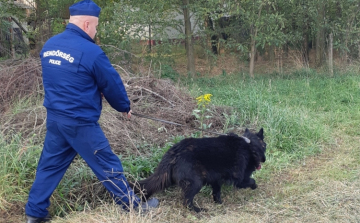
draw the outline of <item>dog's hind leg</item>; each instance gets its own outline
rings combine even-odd
[[[196,194],[199,192],[203,185],[202,184],[200,180],[189,179],[185,180],[185,179],[181,181],[180,180],[179,184],[184,194],[184,205],[191,210],[193,210],[196,212],[204,211],[206,209],[204,209],[197,207],[193,204],[193,200]]]
[[[216,181],[216,182],[210,184],[212,187],[213,193],[212,191],[213,198],[215,202],[216,203],[220,204],[222,203],[221,196],[221,185],[220,183]]]

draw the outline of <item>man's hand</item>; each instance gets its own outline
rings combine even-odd
[[[131,109],[128,113],[124,112],[123,115],[124,113],[125,117],[126,115],[129,120],[131,118],[131,114],[132,110]]]

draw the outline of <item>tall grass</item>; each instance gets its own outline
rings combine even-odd
[[[269,170],[282,168],[307,156],[316,154],[325,146],[332,145],[333,141],[333,133],[337,131],[340,126],[346,133],[358,135],[357,127],[359,123],[360,93],[359,85],[360,77],[355,74],[347,74],[331,77],[304,70],[287,76],[280,76],[260,77],[252,79],[239,75],[224,75],[212,78],[199,78],[189,85],[194,96],[206,93],[213,93],[213,103],[222,106],[230,106],[234,108],[237,114],[236,126],[259,129],[263,127],[265,131],[268,148],[268,160],[266,164]]]
[[[121,161],[125,172],[129,174],[129,176],[135,180],[146,177],[153,173],[155,169],[158,165],[162,158],[164,154],[170,147],[184,138],[183,136],[177,136],[172,138],[169,142],[165,144],[165,146],[160,148],[152,146],[142,151],[143,155],[139,156],[135,154],[131,154],[125,157],[120,156]]]
[[[11,208],[10,204],[14,204],[18,203],[23,204],[27,201],[28,193],[35,178],[36,169],[42,149],[42,145],[31,145],[29,141],[25,144],[20,134],[14,134],[11,139],[6,138],[0,134],[0,210],[5,210]],[[58,186],[51,198],[52,205],[49,210],[53,215],[60,216],[64,216],[68,213],[74,211],[80,211],[84,210],[85,206],[92,208],[97,206],[95,201],[100,200],[107,200],[111,202],[111,197],[97,179],[94,174],[81,157],[76,157]],[[135,181],[152,173],[157,166],[165,152],[175,143],[184,138],[181,136],[172,138],[163,148],[151,147],[143,151],[144,156],[129,155],[121,158],[124,169],[129,180]]]
[[[38,146],[31,146],[27,147],[22,144],[21,135],[13,135],[13,137],[6,142],[4,138],[1,134],[0,136],[0,199],[0,209],[4,209],[5,204],[9,202],[14,203],[19,202],[23,202],[27,198],[28,190],[32,183],[35,175],[35,170],[41,151]]]
[[[31,144],[31,142],[25,143],[20,134],[14,134],[10,140],[8,136],[6,139],[1,135],[0,136],[0,209],[8,209],[12,206],[8,204],[25,203],[28,197],[28,193],[35,178],[36,169],[42,149],[42,145]],[[64,214],[69,210],[77,210],[82,209],[77,207],[77,203],[72,199],[68,198],[73,194],[81,195],[89,191],[89,190],[79,193],[80,191],[89,188],[87,187],[81,187],[81,184],[85,182],[91,186],[94,176],[90,169],[80,160],[75,160],[75,161],[59,185],[51,200],[58,204],[52,211],[58,214],[56,215]]]

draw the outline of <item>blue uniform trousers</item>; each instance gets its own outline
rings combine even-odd
[[[41,156],[38,165],[35,180],[29,193],[29,197],[25,209],[27,215],[35,217],[43,217],[47,216],[50,203],[50,198],[69,166],[78,153],[83,158],[98,178],[112,195],[117,204],[125,206],[131,204],[135,206],[139,205],[140,200],[129,186],[123,174],[123,168],[120,159],[112,152],[108,141],[98,123],[87,123],[71,120],[62,120],[59,122],[47,119],[47,131]]]

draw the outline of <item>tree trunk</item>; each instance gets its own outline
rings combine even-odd
[[[280,73],[281,74],[283,70],[283,51],[281,47],[279,47],[279,49],[278,47],[276,51],[277,63],[278,73]]]
[[[151,22],[148,27],[149,27],[149,46],[148,50],[150,50],[147,52],[151,53],[152,49],[152,39],[151,34],[152,36],[151,31],[152,31],[151,28]]]
[[[324,57],[325,40],[324,35],[325,35],[324,32],[325,31],[323,26],[324,10],[324,5],[320,5],[318,11],[318,19],[316,41],[316,66],[319,67],[323,65]]]
[[[255,21],[253,25],[252,23],[251,32],[250,30],[251,36],[251,43],[250,60],[250,70],[249,68],[250,77],[254,78],[254,67],[255,63],[256,49],[256,40],[258,29],[258,27],[256,27],[256,23]],[[263,4],[261,4],[259,9],[258,14],[257,21],[259,21],[260,20]]]
[[[9,19],[8,19],[10,23],[10,46],[12,59],[15,59],[15,51],[14,36],[14,32],[12,22],[12,20],[10,16]]]
[[[329,36],[329,54],[328,52],[329,56],[329,68],[330,76],[333,76],[333,33],[330,33]]]
[[[344,43],[345,49],[342,50],[342,60],[344,64],[347,64],[348,62],[348,54],[347,50],[348,48],[348,44],[347,37],[345,37],[345,39]]]
[[[213,22],[209,14],[206,19],[206,22],[208,30],[211,30],[211,32],[208,38],[209,38],[210,45],[212,50],[213,54],[217,55],[218,53],[217,42],[218,44],[218,37],[215,33]]]
[[[333,60],[333,35],[331,32],[329,35],[329,66],[330,76],[332,77],[334,75]]]
[[[16,23],[21,30],[26,34],[27,32],[25,28],[21,25],[22,24],[18,22],[20,21],[18,21],[13,17],[12,16],[10,17],[12,21]]]
[[[305,32],[304,30],[303,37],[303,43],[302,52],[303,56],[302,54],[303,65],[307,68],[309,67],[309,42],[308,38],[307,31]]]
[[[185,25],[185,45],[187,57],[187,69],[189,74],[193,77],[194,77],[195,73],[195,62],[193,45],[192,36],[191,25],[190,16],[190,12],[188,8],[189,2],[189,0],[183,0],[183,10]]]
[[[304,67],[309,68],[309,46],[309,31],[310,29],[309,20],[308,4],[309,3],[302,2],[303,12],[303,20],[304,18],[303,28],[302,33],[303,31],[303,42],[301,51],[302,55],[302,62]]]
[[[350,63],[349,62],[348,51],[349,50],[348,47],[349,39],[350,35],[353,30],[352,30],[354,19],[355,21],[355,16],[354,16],[350,18],[347,23],[347,28],[345,34],[345,38],[344,42],[345,48],[343,51],[343,62],[346,64]]]
[[[255,36],[251,38],[251,43],[250,58],[249,71],[250,77],[254,78],[254,70],[255,58],[256,50],[255,43],[256,45],[255,37]]]

